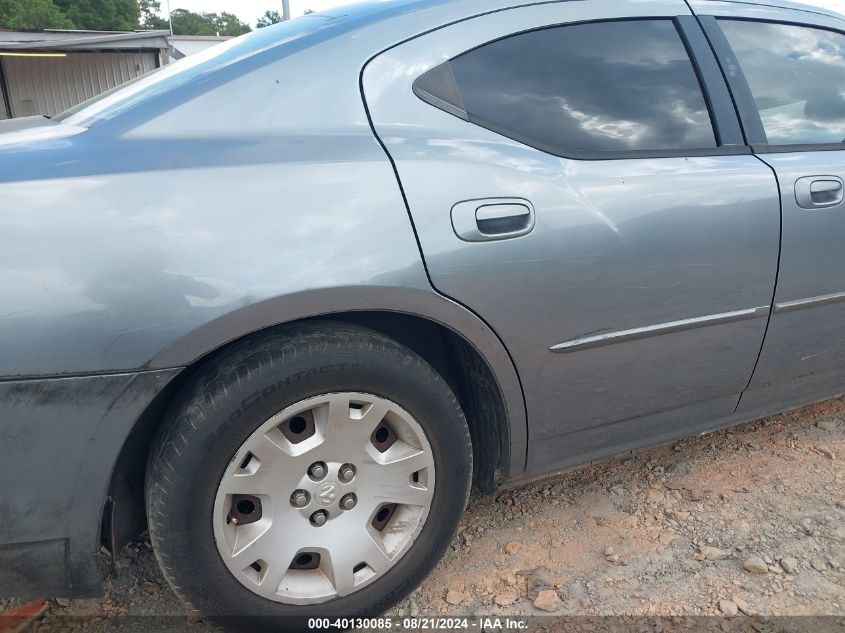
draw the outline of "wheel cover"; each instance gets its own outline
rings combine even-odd
[[[260,426],[241,446],[224,472],[216,494],[213,515],[214,536],[220,556],[232,575],[252,592],[273,601],[290,604],[316,604],[352,594],[380,578],[405,555],[421,531],[428,516],[435,484],[433,452],[422,428],[410,414],[392,401],[368,393],[329,393],[305,400],[284,409]]]

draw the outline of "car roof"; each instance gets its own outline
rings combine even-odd
[[[378,19],[384,19],[423,8],[438,6],[466,9],[471,13],[480,13],[513,7],[528,6],[535,4],[545,4],[551,2],[585,1],[582,0],[417,0],[353,0],[353,3],[322,11],[321,14],[335,17],[369,14]],[[789,0],[699,0],[703,2],[726,2],[732,4],[744,4],[807,11],[839,18],[844,18],[845,14],[820,6]]]

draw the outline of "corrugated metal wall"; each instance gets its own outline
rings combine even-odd
[[[39,57],[5,57],[3,61],[13,117],[40,115],[52,116],[110,89],[156,68],[157,55],[153,53],[93,53],[68,53],[66,57],[55,58]]]
[[[0,84],[0,121],[8,118],[7,108],[5,102],[3,86]],[[0,72],[0,82],[2,82],[2,72]],[[0,64],[3,64],[2,60],[0,60]]]

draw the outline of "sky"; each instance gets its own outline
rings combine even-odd
[[[281,12],[282,0],[169,0],[171,9],[183,8],[196,12],[220,12],[224,11],[236,14],[242,20],[254,27],[257,20],[266,10],[277,10]],[[292,16],[302,15],[305,10],[323,11],[344,4],[348,4],[351,0],[290,0]],[[804,0],[804,4],[811,4],[836,10],[845,14],[845,0]],[[168,0],[161,0],[162,8],[166,7]]]

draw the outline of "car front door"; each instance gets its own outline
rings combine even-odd
[[[782,196],[782,251],[772,319],[760,359],[748,392],[743,396],[740,413],[755,414],[841,394],[845,389],[845,209],[843,205],[845,164],[845,21],[814,12],[712,2],[693,2],[728,77],[754,152],[776,172]]]
[[[523,383],[530,426],[528,474],[549,470],[706,427],[732,415],[753,371],[765,333],[777,268],[780,223],[777,184],[771,169],[752,156],[745,143],[726,84],[698,23],[683,0],[544,3],[492,12],[433,31],[384,52],[365,68],[362,86],[374,127],[395,164],[434,288],[482,315],[508,346]]]

